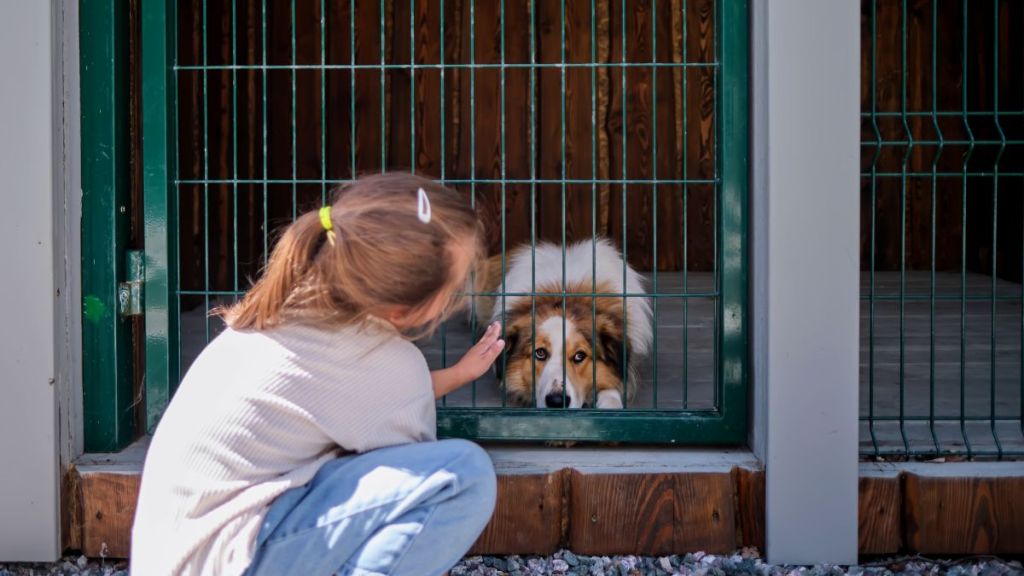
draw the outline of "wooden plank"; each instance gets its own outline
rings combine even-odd
[[[580,554],[610,554],[623,553],[666,554],[690,551],[731,552],[736,546],[733,481],[729,472],[634,474],[589,474],[573,471],[571,475],[569,541],[570,548]]]
[[[569,537],[569,547],[578,554],[607,554],[628,553],[671,554],[674,550],[674,491],[675,477],[671,474],[589,474],[573,471],[571,475]]]
[[[859,554],[894,554],[902,548],[902,510],[901,482],[899,477],[894,475],[890,477],[860,477],[859,482]]]
[[[82,496],[80,478],[77,468],[72,464],[66,470],[62,480],[62,485],[60,493],[61,503],[61,524],[62,550],[82,550]]]
[[[738,527],[737,532],[737,545],[744,547],[754,547],[760,550],[765,550],[765,474],[763,470],[754,470],[743,468],[736,468],[736,515]]]
[[[1006,477],[940,477],[924,476],[911,473],[906,476],[905,489],[906,544],[914,552],[925,554],[1024,554],[1024,476]]]
[[[565,525],[564,494],[568,486],[565,470],[545,474],[498,475],[498,499],[493,517],[469,553],[474,554],[550,554],[557,550],[562,542]]]
[[[80,477],[82,500],[82,553],[90,557],[127,558],[130,553],[130,536],[142,474],[134,473],[108,472],[83,472]]]
[[[736,517],[733,479],[731,473],[704,472],[676,474],[676,496],[673,501],[675,511],[673,545],[674,551],[701,551],[720,554],[730,553],[736,549]]]

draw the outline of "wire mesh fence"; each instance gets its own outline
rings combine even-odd
[[[1002,0],[865,0],[862,4],[862,124],[861,453],[868,456],[1024,455],[1024,370],[1021,354],[1024,332],[1024,292],[1020,289],[1024,256],[1024,36],[1024,3]]]
[[[464,193],[486,221],[488,250],[501,269],[500,282],[477,295],[495,297],[509,332],[509,300],[522,295],[531,303],[527,315],[536,330],[538,297],[560,299],[562,321],[573,304],[590,311],[580,335],[594,351],[586,410],[559,410],[516,402],[500,379],[490,375],[439,401],[440,433],[480,438],[610,440],[661,442],[736,443],[745,437],[746,297],[746,3],[703,0],[476,2],[471,0],[289,1],[271,0],[181,1],[176,5],[172,100],[177,149],[173,188],[177,241],[177,329],[180,373],[223,327],[208,312],[239,297],[258,273],[279,230],[299,214],[323,205],[335,187],[368,172],[404,170],[425,174]],[[621,410],[594,410],[599,376],[598,308],[618,301],[624,337],[616,341],[626,356],[633,304],[642,300],[651,302],[651,349],[612,366],[632,394],[623,394]],[[433,369],[457,360],[480,332],[475,314],[451,318],[433,338],[420,344]],[[561,268],[561,282],[555,288],[532,285],[523,293],[508,292],[514,252],[523,246],[537,275],[538,250],[554,249],[560,258],[540,274]],[[625,256],[616,264],[623,282],[611,291],[598,286],[597,251],[603,239]],[[578,242],[589,247],[590,280],[572,288],[565,269],[580,268],[565,252]],[[643,292],[627,291],[624,279],[634,270],[645,280]],[[537,390],[536,358],[531,361],[531,390]]]

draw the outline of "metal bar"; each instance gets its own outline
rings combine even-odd
[[[868,381],[869,387],[868,394],[869,432],[876,456],[879,448],[875,432],[874,405],[875,377],[875,346],[874,341],[875,327],[877,230],[877,168],[881,147],[876,147],[871,166],[871,201],[870,248],[869,311],[869,360]],[[877,0],[872,0],[871,15],[871,113],[872,125],[877,144],[882,141],[876,115],[877,107]]]
[[[966,304],[967,300],[966,277],[966,262],[967,254],[966,249],[967,227],[967,179],[966,175],[970,159],[974,150],[973,135],[966,112],[968,108],[968,99],[967,95],[968,75],[967,53],[968,45],[968,3],[964,2],[962,6],[962,83],[961,95],[964,114],[962,119],[971,142],[962,162],[962,168],[964,175],[962,179],[962,186],[961,253],[961,290],[960,325],[961,329],[960,350],[960,422],[961,434],[969,457],[973,456],[973,452],[966,428],[965,412],[966,408],[965,388],[966,384]]]
[[[291,175],[293,180],[292,187],[292,221],[296,220],[298,216],[297,185],[297,116],[296,79],[296,70],[294,68],[290,73],[291,79],[291,166],[292,164]],[[291,17],[290,21],[291,35],[291,60],[294,65],[296,61],[296,0],[291,0]],[[205,32],[204,34],[204,44],[205,42]]]
[[[320,157],[321,177],[326,180],[328,173],[328,162],[326,144],[326,31],[325,23],[326,17],[326,9],[325,0],[320,0],[320,68],[319,72],[320,86],[320,136],[321,144]],[[321,184],[321,205],[327,204],[327,185],[326,181]]]
[[[508,62],[504,64],[496,63],[446,63],[443,67],[449,69],[513,69],[517,68],[538,69],[550,68],[554,69],[569,68],[633,67],[638,64],[631,62],[618,63],[580,62],[552,63],[522,63]],[[287,64],[275,65],[177,65],[174,70],[227,70],[231,69],[244,70],[287,70],[320,69],[320,65]],[[427,63],[403,64],[391,63],[382,65],[372,64],[348,64],[324,65],[324,69],[369,69],[406,70],[441,69],[442,65]],[[719,64],[712,62],[694,62],[685,64],[665,63],[655,63],[656,67],[715,68]]]
[[[713,248],[712,267],[712,275],[717,289],[721,289],[721,267],[719,263],[721,252],[721,235],[719,229],[722,224],[722,217],[720,208],[722,190],[719,182],[714,185],[713,204],[713,219],[716,225],[712,227],[712,244]],[[719,340],[723,336],[719,325],[724,317],[721,308],[723,302],[719,301],[715,309],[713,328],[715,334],[714,345],[714,354],[716,359],[715,368],[714,406],[719,407],[721,400],[722,377],[721,370],[721,349]],[[721,168],[719,161],[721,150],[719,139],[716,137],[714,146],[716,161],[713,168],[717,177]],[[717,59],[722,60],[720,34],[715,34],[713,40],[714,49]],[[715,73],[713,77],[713,92],[718,98],[720,83],[719,74]],[[719,8],[717,0],[712,0],[713,11],[717,16]],[[719,122],[713,117],[713,130],[717,132],[720,128]],[[716,100],[716,113],[722,110]]]
[[[239,290],[239,236],[238,213],[238,186],[237,182],[232,185],[232,194],[233,236],[232,240],[233,260],[233,276],[232,283],[235,290]],[[232,83],[231,89],[232,93],[232,178],[238,180],[238,150],[237,110],[238,106],[237,95],[237,71],[231,71]],[[232,64],[237,62],[237,0],[231,0],[231,54]]]
[[[631,179],[627,178],[611,179],[578,179],[568,178],[564,180],[560,179],[514,178],[505,179],[495,178],[462,178],[458,179],[446,179],[440,182],[444,184],[540,184],[557,185],[564,182],[568,184],[589,184],[631,185],[635,184],[650,185],[659,184],[663,185],[702,184],[708,185],[717,184],[718,180],[714,178],[708,179]],[[264,180],[240,179],[236,180],[228,179],[185,179],[175,180],[176,184],[256,184],[266,182],[272,184],[319,184],[325,182],[329,184],[342,184],[351,182],[351,179],[276,179]]]
[[[640,443],[666,443],[716,445],[734,445],[746,442],[745,427],[735,427],[730,417],[713,411],[584,410],[563,411],[521,408],[514,411],[491,409],[470,409],[446,410],[438,413],[438,428],[444,436],[489,440],[545,441],[550,440]]]
[[[901,418],[899,426],[901,438],[906,452],[910,450],[903,419],[905,412],[905,372],[906,356],[905,351],[906,329],[905,311],[906,279],[906,246],[907,224],[907,180],[906,175],[907,167],[913,148],[913,134],[904,115],[902,119],[902,126],[907,136],[909,143],[903,156],[901,166],[902,176],[900,190],[900,266],[899,331],[899,413]],[[907,21],[908,15],[907,0],[902,0],[901,9],[901,111],[906,111],[907,71]]]
[[[350,172],[349,177],[355,180],[357,172],[356,141],[356,125],[357,121],[356,110],[356,72],[355,68],[356,48],[355,38],[356,38],[355,26],[356,16],[356,0],[349,0],[350,24],[350,61],[351,67],[349,71],[350,87]]]
[[[380,13],[380,19],[379,34],[380,40],[378,45],[379,49],[380,62],[379,66],[380,84],[380,92],[379,96],[380,108],[380,171],[383,172],[387,170],[386,154],[386,111],[385,107],[386,101],[386,77],[385,73],[386,67],[385,56],[386,37],[385,21],[386,15],[385,4],[385,0],[380,0],[379,7]]]
[[[657,0],[651,0],[652,4],[651,15],[651,35],[652,89],[651,98],[652,120],[652,178],[657,179],[658,173],[657,168],[659,159],[658,150],[658,129],[657,110],[658,106],[657,87]],[[653,275],[652,286],[654,292],[658,292],[658,194],[658,187],[655,183],[652,187],[652,255]],[[658,298],[653,298],[652,302],[653,330],[655,336],[652,343],[652,404],[655,409],[658,404],[658,329]]]
[[[561,237],[561,285],[563,290],[561,306],[562,321],[561,325],[562,355],[560,362],[562,369],[561,377],[562,387],[562,406],[567,405],[566,397],[569,384],[566,376],[567,368],[566,362],[567,352],[566,317],[566,297],[564,293],[568,288],[567,284],[566,245],[566,221],[567,217],[566,200],[567,157],[566,152],[566,70],[564,65],[566,61],[565,46],[566,42],[565,35],[566,26],[565,11],[565,0],[560,1],[560,61],[563,65],[560,70],[560,147],[561,169]]]
[[[202,73],[202,103],[203,177],[207,182],[203,184],[203,248],[204,252],[203,265],[203,274],[204,290],[210,291],[210,280],[209,276],[210,262],[209,239],[210,235],[209,216],[209,162],[208,97],[208,70],[204,69]],[[208,41],[207,27],[208,9],[207,0],[202,0],[202,60],[205,67],[208,57]],[[204,329],[205,343],[209,343],[211,339],[210,322],[210,297],[207,293],[204,297]]]
[[[996,376],[997,356],[996,351],[997,275],[998,231],[999,164],[1006,147],[1006,136],[999,119],[999,42],[1000,34],[999,19],[1000,1],[993,1],[993,56],[994,60],[993,71],[993,121],[1002,141],[993,163],[992,222],[991,281],[990,367],[990,412],[991,420],[990,429],[1000,459],[1003,455],[1003,449],[995,426],[996,408]]]
[[[86,451],[114,451],[128,444],[133,437],[130,324],[118,314],[117,286],[126,274],[124,253],[127,241],[128,217],[125,207],[128,188],[128,159],[127,92],[127,2],[82,3],[80,14],[82,197],[82,358],[84,439]]]
[[[536,170],[537,158],[536,150],[537,138],[536,103],[536,51],[536,0],[529,0],[530,12],[530,91],[530,181],[531,201],[530,224],[531,268],[531,293],[536,292],[536,184],[537,174]],[[536,356],[534,352],[536,345],[536,298],[531,294],[531,397],[536,400]],[[505,297],[502,296],[502,319],[504,327],[505,313]],[[505,274],[505,261],[503,255],[502,264],[502,278]],[[502,293],[507,290],[504,281],[502,287]],[[503,406],[506,398],[503,394]]]
[[[178,382],[179,333],[178,328],[178,300],[174,292],[177,286],[177,203],[175,186],[171,183],[177,166],[176,139],[176,82],[171,67],[176,56],[176,12],[174,3],[161,3],[154,7],[147,4],[141,13],[142,117],[143,206],[146,225],[144,229],[145,255],[145,389],[146,431],[152,433]]]
[[[909,415],[904,417],[903,419],[910,422],[929,422],[932,420],[939,423],[946,423],[955,424],[960,421],[961,416],[954,414],[929,416],[919,416]],[[977,416],[965,416],[964,419],[969,422],[989,423],[992,417],[988,415],[979,415]],[[877,416],[873,418],[877,421],[888,421],[895,422],[899,420],[900,416]],[[998,422],[1016,422],[1017,418],[1014,416],[997,417],[994,419]],[[861,417],[860,421],[867,421],[868,417]]]
[[[688,131],[688,70],[684,68],[682,74],[683,112],[683,172],[682,199],[683,271],[683,293],[689,293],[688,256],[688,209],[689,187],[685,182],[688,178],[688,150],[689,146]],[[688,336],[689,332],[689,300],[683,300],[683,307],[683,402],[683,409],[688,408],[689,402],[688,394],[689,382],[688,376],[689,368]],[[687,0],[682,0],[682,54],[683,64],[687,64],[688,40]]]
[[[936,238],[937,230],[936,213],[937,191],[936,187],[937,179],[933,174],[931,186],[931,239],[929,327],[929,426],[934,448],[936,453],[941,452],[940,444],[935,428],[935,379],[936,375],[935,366],[936,359],[935,350],[936,258]],[[932,59],[931,63],[932,81],[932,111],[937,110],[937,54],[938,48],[937,39],[938,1],[932,0]],[[939,145],[932,163],[932,172],[936,174],[943,147],[943,135],[937,117],[933,114],[932,123],[938,137]]]
[[[409,69],[409,144],[409,168],[410,172],[416,173],[416,67],[414,66]],[[416,65],[416,0],[409,0],[409,64]],[[476,388],[473,388],[473,392],[476,393]]]
[[[506,146],[506,135],[505,130],[506,126],[505,59],[506,42],[505,37],[506,20],[505,11],[505,0],[501,0],[500,5],[499,23],[500,27],[500,61],[502,65],[500,69],[500,159],[501,181],[500,185],[501,205],[501,221],[502,291],[506,291],[507,255],[507,208],[506,197],[507,175]],[[502,297],[502,338],[505,339],[505,308],[506,300]],[[503,406],[507,398],[502,394]],[[475,178],[477,176],[475,172],[471,176]]]
[[[629,126],[627,119],[627,107],[628,102],[626,57],[627,53],[627,19],[626,0],[621,0],[621,58],[623,67],[620,71],[621,91],[620,99],[621,103],[622,129],[621,172],[624,178],[628,175],[627,155]],[[627,184],[623,181],[621,197],[622,201],[621,229],[623,263],[622,268],[622,279],[623,293],[627,292],[627,270],[628,252],[627,227]],[[628,390],[630,384],[628,380],[629,375],[627,349],[626,344],[628,340],[628,299],[624,294],[622,298],[623,316],[623,340],[621,350],[621,358],[627,359],[623,364],[620,375],[623,385],[623,390]],[[623,409],[628,408],[628,395],[623,395]]]
[[[716,90],[716,139],[718,151],[716,169],[720,175],[720,226],[719,241],[730,248],[727,253],[719,249],[717,253],[724,256],[718,267],[721,279],[718,312],[717,371],[721,392],[719,408],[729,429],[745,438],[747,429],[747,395],[748,363],[747,315],[748,177],[749,169],[747,149],[749,134],[749,112],[745,100],[726,95],[747,94],[749,71],[749,29],[747,0],[717,1],[717,21],[720,25],[716,30],[719,60],[723,65],[716,70],[721,77]]]
[[[597,310],[597,298],[591,297],[591,341],[592,345],[591,356],[591,406],[596,408],[598,397],[597,370],[596,356],[597,352]],[[596,90],[596,67],[591,69],[591,179],[597,179],[597,134],[598,128],[597,119]],[[596,253],[597,235],[597,214],[598,210],[597,183],[591,183],[591,245],[592,249],[591,284],[592,292],[597,292],[597,257]],[[597,36],[595,25],[597,18],[595,0],[590,0],[590,62],[597,62],[596,48]]]
[[[265,268],[269,261],[269,219],[268,200],[269,196],[268,151],[268,116],[267,112],[268,90],[268,74],[265,69],[262,74],[262,142],[263,146],[262,163],[263,209],[262,235],[263,239],[263,264]],[[261,32],[262,38],[261,42],[262,62],[266,66],[267,56],[267,0],[262,0],[261,15]]]

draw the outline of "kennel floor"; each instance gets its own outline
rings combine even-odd
[[[1024,452],[1022,428],[1021,313],[1021,284],[1001,280],[996,281],[997,298],[993,315],[991,276],[967,274],[967,298],[961,327],[961,278],[958,272],[936,273],[934,315],[930,298],[931,278],[928,272],[907,272],[901,334],[900,273],[894,272],[875,273],[875,300],[872,320],[869,273],[862,274],[860,312],[860,440],[863,453],[926,450],[938,441],[941,450],[964,451],[964,435],[976,451],[996,450],[992,427],[1004,450]],[[685,298],[681,294],[713,291],[712,274],[692,272],[686,276],[687,291],[682,273],[658,273],[658,293],[680,295],[657,298],[657,353],[641,361],[639,386],[635,397],[627,405],[628,410],[713,410],[716,404],[715,300],[708,298]],[[472,343],[471,325],[465,317],[454,318],[430,339],[419,344],[432,369],[455,363]],[[502,408],[502,391],[492,374],[446,397],[440,404],[450,408]],[[202,307],[181,314],[181,346],[183,371],[204,346],[207,333]],[[210,320],[211,337],[221,330],[216,320]],[[965,419],[961,424],[961,400]],[[813,290],[812,285],[794,289]],[[934,331],[934,356],[931,335]]]

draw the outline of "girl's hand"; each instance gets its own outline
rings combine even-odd
[[[505,342],[499,338],[500,334],[500,324],[496,322],[489,326],[486,332],[477,344],[473,346],[459,362],[449,368],[432,372],[432,379],[435,397],[439,398],[466,384],[482,376],[496,360],[504,348]]]
[[[505,342],[499,338],[501,330],[499,322],[494,322],[488,328],[478,343],[471,348],[455,366],[467,383],[483,375],[492,365],[504,348]]]

